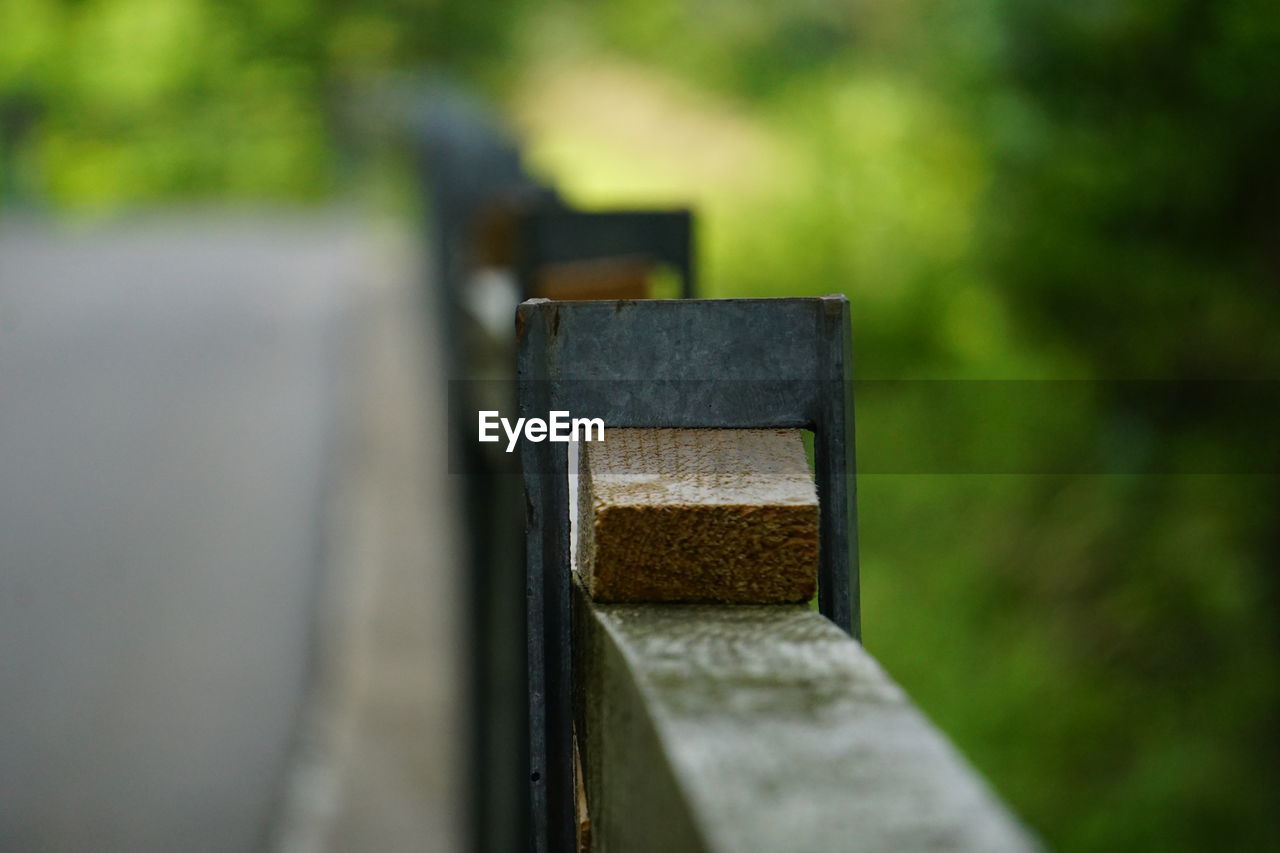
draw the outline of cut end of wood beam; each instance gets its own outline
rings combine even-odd
[[[818,500],[799,430],[608,429],[603,442],[580,444],[578,564],[587,589],[595,600],[613,602],[795,603],[810,600],[816,588],[819,534]]]
[[[653,263],[644,258],[632,257],[615,258],[550,264],[538,272],[536,279],[536,295],[556,300],[640,299],[650,297],[650,280],[654,271]]]

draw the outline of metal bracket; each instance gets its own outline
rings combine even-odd
[[[517,228],[516,273],[525,297],[532,296],[531,285],[541,267],[551,264],[639,255],[674,267],[680,274],[683,298],[691,299],[695,291],[693,256],[693,216],[688,209],[646,210],[581,211],[559,206],[539,205],[531,208],[521,216]]]
[[[819,298],[715,300],[658,300],[557,302],[536,299],[523,302],[517,312],[517,384],[520,417],[546,417],[551,410],[566,410],[576,417],[602,417],[608,427],[797,428],[812,430],[820,508],[819,606],[822,613],[856,638],[860,637],[856,532],[850,318],[847,298],[838,295]],[[534,852],[551,853],[575,849],[572,737],[572,651],[570,542],[566,444],[524,441],[520,451],[526,495],[527,601],[529,669],[530,773]]]

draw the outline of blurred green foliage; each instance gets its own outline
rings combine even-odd
[[[369,80],[426,62],[441,62],[482,78],[491,71],[484,52],[504,56],[509,22],[500,4],[375,2],[339,5],[305,0],[0,0],[0,136],[18,137],[18,124],[29,130],[0,150],[0,187],[65,208],[100,209],[155,200],[201,196],[314,199],[333,192],[340,163],[333,139],[342,133],[343,104]]]
[[[0,0],[0,120],[31,132],[9,132],[0,165],[11,191],[89,209],[190,195],[318,199],[338,188],[346,105],[369,82],[428,63],[454,70],[506,102],[525,128],[535,162],[583,204],[650,198],[696,202],[708,296],[850,294],[860,378],[1082,380],[1086,393],[1070,407],[989,408],[957,383],[944,418],[926,384],[869,388],[859,405],[860,455],[870,471],[887,447],[974,459],[993,446],[1020,471],[1068,471],[1083,444],[1107,474],[870,473],[859,476],[866,642],[1033,827],[1061,849],[1280,849],[1280,501],[1273,410],[1232,416],[1204,403],[1194,379],[1280,379],[1280,15],[1262,0],[903,0],[895,4],[706,0],[323,4],[301,0]],[[1186,392],[1145,397],[1115,379],[1158,379]]]
[[[814,295],[843,289],[853,301],[858,376],[944,380],[940,383],[865,384],[858,412],[863,470],[893,471],[905,447],[942,461],[935,474],[864,473],[859,479],[864,622],[868,645],[1037,830],[1063,849],[1268,849],[1280,846],[1280,505],[1274,409],[1230,413],[1204,397],[1202,379],[1280,379],[1279,162],[1271,153],[1280,136],[1280,17],[1250,2],[909,2],[894,4],[636,2],[573,6],[554,32],[596,66],[619,55],[721,100],[770,150],[728,184],[685,174],[678,158],[667,165],[700,204],[710,295]],[[566,114],[535,128],[552,137],[544,161],[588,202],[680,183],[629,177],[663,170],[591,124],[606,117]],[[969,379],[1027,380],[1024,402],[1012,381],[996,407]],[[1007,470],[1098,473],[982,474],[980,461],[993,446]],[[680,110],[698,108],[691,95],[676,93],[667,132],[683,131]],[[1158,380],[1161,393],[1147,394],[1124,379]]]

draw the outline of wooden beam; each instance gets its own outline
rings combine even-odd
[[[858,643],[817,613],[798,606],[739,606],[599,604],[578,588],[575,599],[580,662],[580,734],[594,850],[604,853],[658,850],[686,853],[804,853],[930,851],[1029,853],[1041,848],[960,755]]]
[[[819,532],[818,500],[799,431],[735,429],[609,429],[603,442],[580,444],[578,565],[590,594],[599,601],[640,602],[796,603],[810,600],[816,590]]]

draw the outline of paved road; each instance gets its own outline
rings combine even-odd
[[[0,228],[0,848],[8,850],[245,851],[261,845],[285,795],[295,733],[314,666],[315,615],[322,567],[335,576],[329,584],[370,601],[331,553],[356,550],[333,541],[333,495],[341,491],[358,395],[374,264],[363,232],[340,217],[246,217],[183,215],[78,232],[9,223]],[[328,657],[348,655],[353,621],[342,617]],[[346,783],[336,769],[329,774],[341,801]],[[360,714],[361,701],[346,701],[345,714]],[[411,809],[416,788],[400,787]]]

